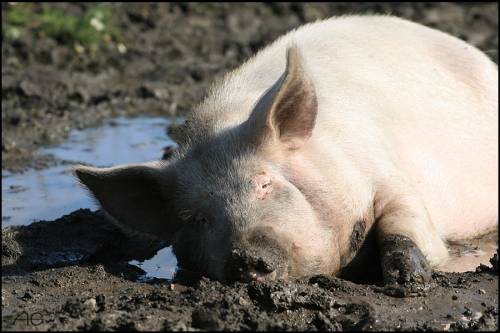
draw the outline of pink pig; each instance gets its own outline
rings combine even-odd
[[[340,275],[353,261],[372,234],[377,247],[385,283],[406,295],[422,288],[429,279],[431,270],[446,261],[448,255],[445,241],[477,236],[497,227],[498,189],[498,69],[490,59],[474,47],[445,33],[391,16],[344,16],[308,24],[282,36],[213,86],[209,94],[189,116],[181,138],[179,151],[171,160],[107,168],[77,167],[76,174],[90,190],[113,220],[121,225],[169,239],[182,266],[221,280],[295,278],[313,274]]]

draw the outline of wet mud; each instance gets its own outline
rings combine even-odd
[[[392,293],[383,285],[380,272],[359,272],[370,260],[377,251],[367,242],[359,243],[361,230],[357,230],[351,246],[364,255],[355,258],[353,268],[343,278],[315,276],[296,281],[221,283],[178,269],[173,280],[169,280],[176,264],[168,261],[171,271],[145,275],[147,259],[156,256],[171,256],[163,241],[136,234],[127,234],[107,222],[100,211],[81,209],[59,217],[38,217],[47,221],[8,227],[2,216],[2,330],[9,330],[406,330],[498,330],[498,255],[491,256],[497,247],[497,233],[487,249],[472,240],[465,251],[463,245],[450,244],[451,252],[457,256],[450,268],[455,270],[467,258],[467,272],[430,272],[429,287],[411,298]],[[304,23],[331,16],[352,13],[392,13],[448,32],[477,46],[497,62],[498,38],[498,5],[494,3],[329,3],[307,4],[113,4],[113,18],[122,31],[120,39],[126,50],[114,43],[105,44],[95,53],[75,48],[75,44],[27,32],[14,40],[5,37],[2,26],[2,171],[19,176],[40,168],[65,167],[64,158],[42,149],[68,139],[72,130],[95,126],[114,116],[160,115],[165,117],[186,115],[194,104],[200,101],[210,84],[280,35]],[[67,3],[49,5],[76,15],[85,11],[90,4]],[[2,2],[2,23],[10,5]],[[7,196],[23,189],[9,186]],[[165,148],[164,157],[169,158],[171,148]],[[490,265],[477,264],[479,258]]]
[[[186,330],[190,329],[219,330],[394,330],[496,330],[498,318],[498,257],[491,258],[492,268],[482,264],[474,272],[456,273],[433,272],[431,276],[432,287],[419,296],[402,298],[392,296],[378,280],[363,285],[335,277],[315,276],[296,281],[251,282],[222,283],[182,271],[172,280],[154,278],[141,282],[137,280],[144,272],[136,266],[127,263],[132,259],[142,260],[152,256],[165,245],[160,241],[124,233],[105,220],[101,213],[82,209],[54,221],[38,222],[31,225],[2,228],[2,329],[66,330],[115,329],[159,330]]]

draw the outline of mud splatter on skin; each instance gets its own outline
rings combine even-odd
[[[347,252],[341,257],[341,267],[344,267],[349,264],[356,255],[361,247],[365,238],[365,233],[366,225],[365,221],[361,220],[356,222],[353,227],[349,241]]]
[[[349,251],[347,255],[341,258],[343,267],[339,275],[340,277],[359,283],[381,283],[382,278],[378,247],[376,240],[376,231],[373,227],[366,233],[366,222],[363,220],[355,223],[349,245]]]
[[[365,237],[365,230],[366,226],[364,221],[357,221],[354,226],[353,229],[349,246],[349,252],[351,256],[355,255],[360,248]]]

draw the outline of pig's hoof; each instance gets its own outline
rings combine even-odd
[[[427,261],[420,250],[413,241],[406,237],[399,235],[389,235],[381,242],[381,261],[384,283],[385,283],[384,292],[388,295],[396,297],[423,296],[432,286],[432,270]]]

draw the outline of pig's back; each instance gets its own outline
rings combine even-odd
[[[388,160],[407,176],[421,194],[432,219],[443,236],[450,238],[466,237],[497,224],[498,174],[498,89],[497,67],[483,54],[471,46],[451,36],[398,18],[381,16],[347,16],[309,24],[282,37],[228,76],[214,92],[211,103],[217,111],[222,127],[238,124],[247,118],[256,100],[284,71],[286,47],[293,41],[301,49],[307,70],[314,82],[318,99],[319,111],[313,139],[324,141],[331,140],[332,144],[340,145],[374,178],[389,177]]]

